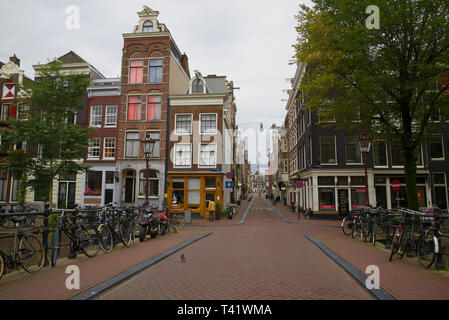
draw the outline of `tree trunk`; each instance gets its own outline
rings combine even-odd
[[[406,192],[407,196],[408,208],[414,210],[418,210],[419,208],[417,192],[416,179],[416,166],[417,158],[415,153],[416,149],[416,145],[412,142],[408,142],[404,143],[404,167],[406,178]]]

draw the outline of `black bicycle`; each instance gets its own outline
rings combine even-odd
[[[128,216],[126,211],[114,208],[106,209],[108,208],[103,208],[101,218],[100,220],[101,222],[97,230],[99,234],[100,240],[100,245],[101,249],[105,252],[111,252],[114,246],[120,241],[126,246],[129,247],[134,239],[134,216]]]
[[[31,274],[39,272],[42,268],[44,264],[44,250],[43,245],[39,238],[35,234],[39,233],[38,231],[24,232],[20,227],[26,220],[26,216],[13,216],[8,219],[14,223],[15,223],[15,232],[13,254],[8,254],[0,249],[0,279],[5,272],[6,268],[13,269],[21,265],[25,271]]]
[[[51,259],[51,267],[55,266],[60,253],[60,249],[64,247],[70,247],[72,252],[76,253],[83,252],[87,257],[91,258],[97,255],[100,249],[100,244],[99,235],[95,226],[87,221],[91,215],[87,214],[78,214],[77,210],[65,210],[60,213],[58,220],[58,225],[54,233],[52,244]],[[62,242],[64,233],[69,242]],[[67,213],[71,211],[76,214],[74,215]]]

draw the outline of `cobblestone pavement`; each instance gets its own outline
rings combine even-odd
[[[368,293],[313,244],[304,237],[304,233],[311,228],[309,224],[305,226],[284,223],[274,210],[263,199],[255,198],[247,219],[243,225],[226,228],[213,228],[213,234],[165,260],[157,265],[141,273],[99,297],[101,299],[148,299],[155,300],[176,299],[201,300],[278,299],[286,300],[293,299],[372,299]],[[329,228],[317,226],[312,228],[325,233]],[[179,257],[183,252],[187,260],[183,263]]]

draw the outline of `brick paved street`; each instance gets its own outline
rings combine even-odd
[[[362,288],[344,271],[335,264],[323,253],[304,237],[304,233],[310,226],[302,227],[298,225],[284,223],[264,200],[256,198],[244,225],[226,228],[214,228],[211,236],[190,246],[182,251],[187,258],[186,262],[180,262],[180,253],[145,271],[100,297],[102,299],[250,299],[371,299],[370,295]],[[327,227],[313,227],[322,232],[329,231]]]

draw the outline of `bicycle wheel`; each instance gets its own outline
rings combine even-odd
[[[131,245],[133,236],[133,232],[131,227],[129,223],[121,223],[119,226],[119,232],[120,238],[123,244],[128,247]]]
[[[420,265],[427,269],[431,267],[435,261],[436,257],[436,248],[435,243],[439,240],[434,236],[433,232],[426,232],[424,235],[420,237],[418,244],[417,253],[418,261]]]
[[[44,249],[42,243],[37,236],[30,234],[23,236],[20,240],[18,250],[18,261],[27,272],[33,274],[38,272],[42,269],[44,262]]]
[[[176,229],[179,230],[183,228],[184,228],[185,224],[185,220],[184,215],[175,214],[172,221],[173,224]]]
[[[345,217],[342,222],[341,227],[344,234],[348,236],[352,234],[352,226],[353,224],[352,217]]]
[[[376,222],[374,222],[372,226],[371,235],[371,239],[370,239],[373,246],[377,245],[376,244],[377,231],[378,227]]]
[[[393,257],[398,251],[399,247],[401,244],[403,233],[401,229],[396,229],[395,233],[394,233],[391,246],[390,255],[389,261],[391,262]]]
[[[98,227],[98,234],[100,239],[99,243],[102,250],[107,253],[112,251],[113,245],[113,236],[109,228],[103,224]]]
[[[0,280],[5,272],[6,266],[5,258],[3,252],[0,251]]]
[[[403,258],[411,246],[411,240],[412,242],[410,231],[406,231],[401,242],[400,246],[398,247],[398,251],[397,253],[401,260]]]
[[[61,238],[62,234],[60,230],[59,229],[55,231],[52,242],[51,259],[51,266],[54,267],[55,267],[57,259],[58,259],[61,245]]]
[[[366,242],[370,234],[370,223],[368,221],[364,221],[361,227],[361,239],[365,242]]]
[[[353,239],[357,238],[360,234],[361,228],[361,222],[358,218],[353,224],[352,231],[351,235]]]
[[[169,230],[174,231],[172,232],[177,233],[178,232],[174,225],[171,223],[170,224]]]
[[[90,258],[96,256],[98,253],[100,249],[100,241],[99,236],[97,230],[91,227],[82,227],[79,229],[78,236],[79,246],[85,255]]]

